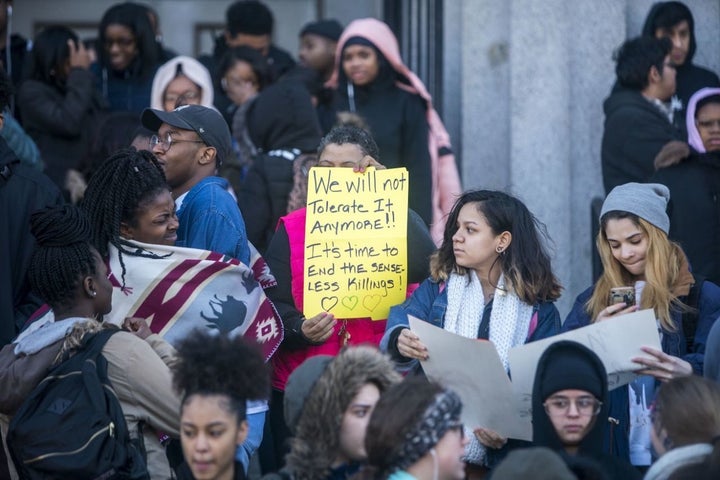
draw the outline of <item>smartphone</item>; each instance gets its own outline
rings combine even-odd
[[[627,307],[635,305],[635,287],[614,287],[610,289],[609,300],[609,305],[612,305],[620,303],[625,303]]]

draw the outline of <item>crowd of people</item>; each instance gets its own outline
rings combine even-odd
[[[658,2],[649,12],[641,36],[625,41],[616,52],[616,83],[606,101],[601,163],[606,196],[599,211],[596,244],[603,270],[564,319],[554,304],[564,290],[553,269],[546,229],[519,197],[507,192],[479,189],[462,191],[448,135],[421,80],[403,62],[395,35],[386,23],[369,17],[344,26],[335,20],[313,21],[299,31],[299,61],[272,43],[273,13],[258,0],[237,0],[227,8],[225,29],[210,56],[180,56],[161,43],[157,13],[141,3],[120,2],[104,12],[95,41],[81,41],[69,27],[46,27],[29,43],[7,30],[12,0],[0,0],[2,40],[0,87],[0,249],[5,259],[0,273],[0,478],[58,478],[374,480],[521,479],[707,479],[720,477],[720,173],[720,78],[692,62],[696,44],[692,12],[679,1]],[[390,307],[387,319],[356,318],[305,309],[309,169],[346,168],[358,173],[405,167],[409,178],[404,303]],[[464,398],[438,378],[427,379],[423,362],[442,354],[410,326],[417,319],[459,336],[491,342],[507,375],[512,378],[510,350],[538,340],[551,341],[537,362],[531,396],[532,441],[510,438],[484,425],[462,424]],[[588,346],[555,336],[639,311],[650,310],[656,319],[660,349],[639,345],[633,380],[611,390],[607,364]],[[634,295],[611,301],[618,287],[632,290]],[[453,361],[464,362],[463,352],[454,352]]]

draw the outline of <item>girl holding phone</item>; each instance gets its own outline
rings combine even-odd
[[[706,339],[711,326],[720,314],[720,287],[708,281],[697,284],[697,308],[687,305],[695,281],[682,248],[668,238],[669,222],[666,210],[670,192],[664,185],[630,183],[613,188],[602,206],[597,246],[605,270],[596,283],[578,296],[573,308],[563,325],[563,330],[570,330],[640,309],[654,309],[661,338],[662,351],[643,346],[646,356],[635,358],[641,376],[631,384],[611,391],[606,446],[612,453],[629,458],[635,466],[648,466],[652,461],[649,433],[649,421],[650,409],[657,382],[694,374],[702,374]],[[635,306],[624,302],[609,304],[611,288],[635,286]],[[642,285],[642,292],[638,294],[638,285]]]

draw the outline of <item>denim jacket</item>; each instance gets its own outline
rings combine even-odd
[[[182,247],[197,248],[214,251],[235,258],[249,266],[250,252],[244,221],[235,200],[227,191],[228,183],[225,179],[219,177],[211,176],[203,179],[190,189],[183,201],[177,214],[179,223],[176,245]]]
[[[662,350],[667,354],[682,358],[692,365],[694,373],[702,375],[703,369],[705,346],[710,329],[720,314],[720,287],[707,280],[702,285],[698,305],[698,321],[692,351],[688,352],[682,325],[682,313],[676,310],[671,313],[673,323],[676,327],[675,331],[662,330]],[[629,461],[629,437],[630,421],[628,385],[609,391],[609,417],[605,431],[604,448],[606,452],[620,457]],[[585,306],[595,290],[593,285],[577,297],[571,311],[563,324],[563,332],[587,326],[591,323],[590,315],[587,311]]]

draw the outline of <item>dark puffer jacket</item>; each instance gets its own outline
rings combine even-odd
[[[66,172],[70,169],[80,169],[81,165],[88,153],[95,134],[106,107],[105,101],[95,89],[93,74],[87,70],[79,68],[72,68],[65,83],[62,87],[30,79],[23,83],[18,93],[18,103],[26,131],[35,140],[46,166],[45,172],[60,188],[64,188]]]
[[[611,191],[616,186],[631,182],[647,182],[654,172],[654,158],[668,142],[680,139],[679,132],[662,112],[638,91],[621,88],[612,93],[604,102],[605,121],[601,152],[603,182],[606,193]]]
[[[22,326],[31,314],[44,303],[39,298],[31,296],[27,275],[32,254],[35,248],[36,242],[30,231],[30,216],[34,212],[45,207],[63,204],[63,199],[59,189],[44,175],[32,167],[22,164],[6,143],[4,139],[0,138],[0,233],[0,254],[2,258],[2,268],[0,268],[0,346],[7,344],[16,336]]]
[[[303,86],[289,80],[282,81],[265,89],[254,100],[247,113],[247,124],[250,138],[258,151],[237,195],[239,205],[245,221],[248,238],[260,252],[265,252],[280,217],[287,214],[289,195],[297,183],[295,163],[307,160],[309,168],[314,163],[314,155],[320,141],[320,128],[310,96]],[[310,154],[313,158],[306,158]]]

